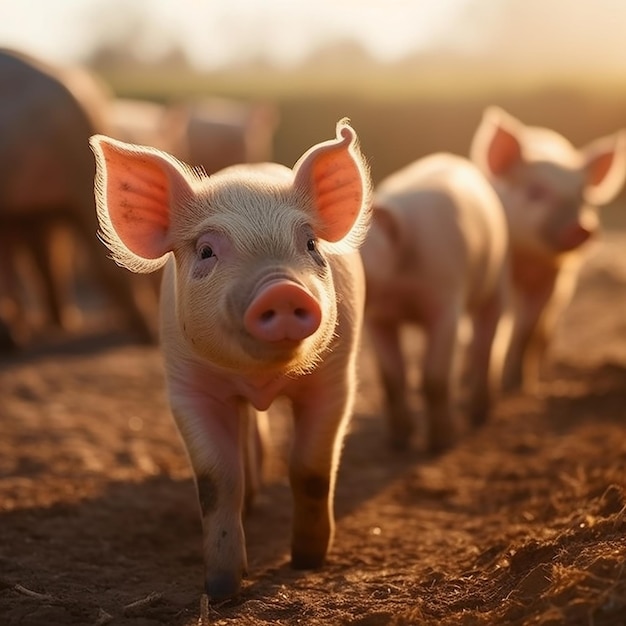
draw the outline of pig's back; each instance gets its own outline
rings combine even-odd
[[[493,289],[502,269],[507,249],[507,229],[504,213],[499,200],[492,187],[479,170],[467,159],[449,154],[436,154],[416,161],[381,182],[376,192],[375,204],[396,212],[413,244],[414,271],[441,289],[450,293],[464,291],[468,305],[479,301]]]
[[[6,49],[0,49],[0,93],[12,96],[0,99],[0,202],[2,212],[39,209],[56,210],[74,204],[87,211],[93,204],[93,181],[95,164],[88,143],[89,137],[99,130],[94,126],[92,118],[77,98],[62,81],[60,72],[38,60]]]

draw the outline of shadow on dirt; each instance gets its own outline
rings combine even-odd
[[[0,515],[0,524],[4,529],[2,555],[0,559],[0,612],[6,623],[36,623],[34,614],[51,606],[56,610],[49,617],[51,623],[76,624],[94,624],[100,610],[115,616],[123,608],[156,591],[159,595],[159,616],[171,611],[172,624],[178,623],[175,617],[186,604],[193,604],[187,616],[198,609],[193,595],[200,593],[199,585],[189,584],[202,579],[200,524],[191,480],[177,481],[165,476],[157,476],[138,483],[112,483],[105,486],[100,497],[39,508],[11,511]],[[14,589],[26,580],[32,594]],[[102,572],[106,572],[106,584],[102,585]],[[44,473],[40,480],[48,480]]]
[[[593,370],[585,370],[563,364],[555,368],[555,375],[558,375],[559,383],[552,385],[551,392],[546,399],[546,411],[551,427],[558,433],[566,432],[582,421],[613,421],[623,424],[626,430],[626,367],[612,362],[607,362]]]
[[[70,336],[64,335],[57,337],[50,335],[44,339],[15,352],[0,352],[0,371],[14,366],[18,364],[34,363],[43,358],[58,356],[96,355],[102,352],[131,345],[137,345],[137,341],[131,333],[121,332],[112,332],[104,330]]]

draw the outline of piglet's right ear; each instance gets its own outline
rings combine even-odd
[[[523,157],[520,137],[524,126],[516,119],[498,107],[493,106],[487,108],[472,141],[471,150],[471,159],[486,175],[495,177],[504,176],[517,164],[521,161]]]
[[[150,272],[162,266],[172,248],[170,240],[170,207],[177,198],[188,197],[193,193],[185,166],[169,155],[155,149],[125,143],[97,134],[90,139],[90,144],[96,158],[95,194],[101,238],[111,251],[113,259],[120,265],[137,272]]]

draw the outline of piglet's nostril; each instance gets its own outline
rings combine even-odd
[[[275,317],[276,313],[274,310],[270,309],[261,313],[259,317],[262,322],[268,322],[272,320]]]

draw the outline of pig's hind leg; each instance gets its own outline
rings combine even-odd
[[[257,411],[251,406],[245,403],[242,407],[242,417],[244,432],[242,439],[245,479],[244,512],[249,512],[253,506],[255,498],[263,483],[269,445],[269,429],[267,412]]]
[[[400,339],[400,330],[397,324],[371,323],[368,330],[384,391],[389,437],[391,447],[398,450],[403,450],[409,447],[415,427],[407,401],[407,384],[406,363],[402,351]]]
[[[500,323],[506,323],[503,317],[505,304],[504,299],[504,286],[494,292],[474,313],[472,320],[473,335],[469,350],[468,366],[469,374],[469,417],[472,426],[476,427],[485,423],[488,419],[493,399],[500,386],[503,355],[501,346],[494,344]]]

